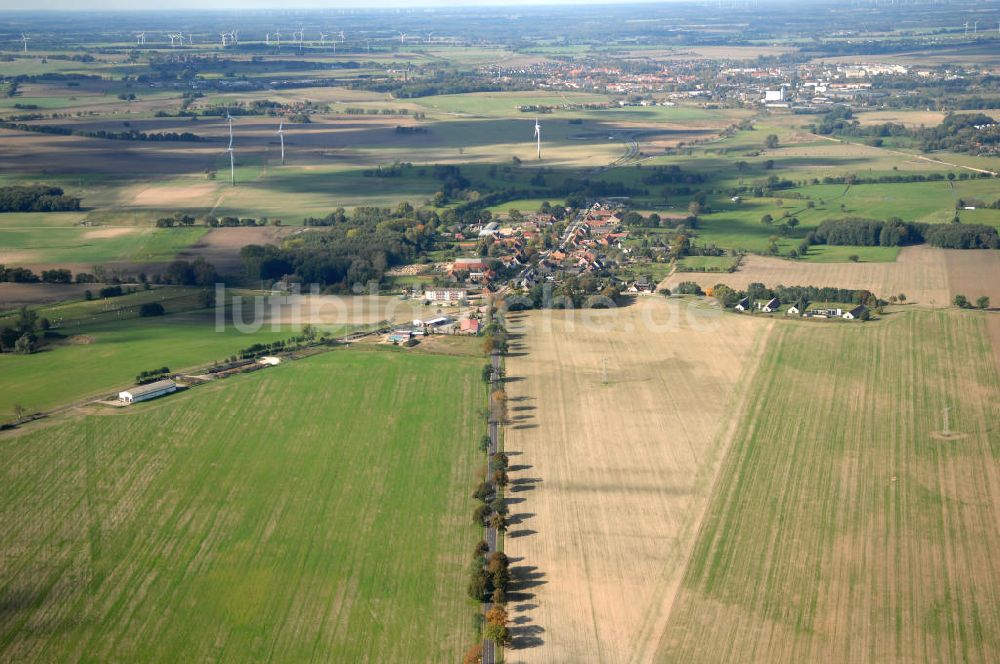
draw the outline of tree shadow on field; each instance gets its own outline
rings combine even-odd
[[[536,514],[527,512],[525,513],[520,513],[512,515],[508,518],[508,524],[513,525],[520,525],[525,521],[534,517]]]
[[[530,536],[538,533],[538,531],[530,529],[519,529],[515,530],[511,530],[506,533],[506,538],[511,539],[521,538]]]
[[[544,573],[539,572],[536,567],[528,566],[510,567],[511,577],[511,590],[508,594],[508,598],[512,603],[514,615],[511,620],[511,649],[525,649],[537,647],[545,642],[540,636],[545,633],[545,629],[534,622],[531,613],[539,605],[525,601],[534,598],[534,594],[526,591],[546,583],[544,579]]]
[[[521,491],[534,489],[538,483],[542,482],[542,478],[515,478],[510,481],[509,484],[511,491]]]

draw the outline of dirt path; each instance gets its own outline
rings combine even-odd
[[[867,147],[900,156],[906,157],[912,159],[917,159],[950,167],[962,169],[974,172],[989,174],[995,176],[998,174],[993,171],[947,162],[921,155],[880,147],[865,145]],[[813,134],[814,137],[833,142],[850,144],[850,142],[832,137]]]
[[[731,426],[745,393],[738,388],[749,383],[771,323],[721,314],[716,310],[651,296],[620,310],[599,312],[534,312],[511,315],[507,322],[513,336],[507,386],[513,421],[506,431],[506,448],[511,458],[511,526],[504,543],[516,582],[511,596],[513,645],[506,662],[632,662],[649,660],[659,641],[727,445]]]

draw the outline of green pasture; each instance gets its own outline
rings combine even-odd
[[[487,208],[492,214],[506,214],[512,209],[516,209],[523,213],[532,213],[537,211],[545,201],[551,202],[562,203],[557,199],[546,199],[538,198],[536,199],[518,199]]]
[[[166,261],[173,259],[178,252],[194,243],[206,232],[206,228],[169,228],[163,229],[130,227],[123,235],[103,237],[99,234],[110,227],[43,227],[37,228],[16,227],[4,224],[0,228],[0,257],[6,252],[13,252],[17,260],[9,260],[10,264],[33,263],[100,263],[120,261],[141,261],[145,262]]]
[[[782,252],[796,247],[801,239],[824,220],[848,217],[861,217],[882,220],[897,217],[907,221],[918,221],[932,223],[950,223],[956,212],[956,199],[976,197],[992,200],[997,196],[994,180],[966,180],[968,181],[842,185],[812,185],[776,192],[772,198],[745,197],[737,204],[723,196],[710,200],[712,212],[699,216],[700,225],[697,231],[699,243],[712,243],[721,247],[759,252],[765,250],[771,236],[777,235]],[[806,258],[815,261],[836,262],[856,253],[865,261],[894,260],[898,249],[877,247],[819,247],[813,246]],[[966,222],[1000,226],[1000,210],[978,209],[974,211],[958,211],[960,218]],[[786,235],[782,235],[779,228],[787,215],[796,217],[801,224]],[[770,225],[761,224],[761,218],[769,213],[775,221]]]
[[[108,315],[97,314],[95,324],[78,318],[79,325],[68,322],[56,330],[67,338],[44,345],[43,351],[30,355],[0,354],[0,420],[11,420],[15,402],[32,411],[43,410],[128,386],[141,371],[165,366],[178,370],[222,360],[239,350],[255,343],[264,343],[294,336],[297,331],[289,326],[274,330],[268,325],[251,334],[240,333],[230,325],[216,331],[214,309],[152,318],[132,318],[108,320]],[[120,307],[113,297],[104,306]],[[169,300],[163,303],[169,314],[172,306]]]
[[[473,640],[472,605],[464,592],[469,556],[479,531],[469,522],[474,471],[481,459],[474,443],[482,433],[480,359],[452,356],[351,350],[337,351],[199,387],[120,411],[108,409],[0,439],[0,465],[4,470],[0,514],[7,525],[0,537],[4,562],[0,575],[5,601],[0,626],[0,659],[7,661],[235,661],[454,662]]]
[[[733,256],[686,256],[679,261],[679,266],[687,269],[691,271],[711,271],[726,272],[736,263],[737,258]]]

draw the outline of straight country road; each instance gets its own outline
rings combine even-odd
[[[490,458],[498,451],[499,423],[495,421],[491,417],[488,425],[489,441],[487,452],[487,472],[489,469]],[[493,641],[484,638],[482,664],[494,664],[498,661],[496,647]],[[490,382],[490,391],[492,392],[499,382],[500,366],[500,352],[494,351],[491,355],[492,374]],[[497,530],[491,526],[486,525],[485,540],[488,546],[487,557],[497,550]],[[487,600],[484,604],[484,613],[489,611],[492,603]]]

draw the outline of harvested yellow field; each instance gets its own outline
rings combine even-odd
[[[150,186],[142,188],[134,197],[132,204],[140,206],[165,207],[196,204],[205,205],[211,205],[211,201],[220,185],[214,183],[193,183],[188,185],[168,186]]]
[[[938,111],[914,111],[898,110],[875,111],[858,113],[856,117],[861,125],[868,125],[890,123],[896,123],[911,127],[918,126],[937,126],[945,117],[945,113]]]
[[[948,305],[951,299],[949,288],[949,269],[944,250],[923,246],[901,248],[896,262],[858,263],[812,263],[751,255],[746,257],[739,269],[733,273],[676,273],[663,282],[669,289],[684,281],[694,281],[704,288],[720,283],[744,290],[749,283],[762,283],[768,286],[811,286],[870,290],[879,297],[887,298],[891,295],[905,294],[910,303],[939,307]],[[960,252],[965,256],[984,252]]]
[[[729,440],[771,325],[768,321],[724,315],[717,310],[651,296],[623,309],[609,311],[512,313],[507,320],[513,338],[507,366],[511,424],[505,429],[505,447],[511,457],[510,526],[505,541],[515,581],[510,598],[513,643],[505,662],[633,662],[648,659],[659,642]]]
[[[948,274],[950,295],[963,294],[972,302],[982,295],[990,297],[992,307],[1000,307],[1000,250],[967,251],[963,250],[944,250]]]

